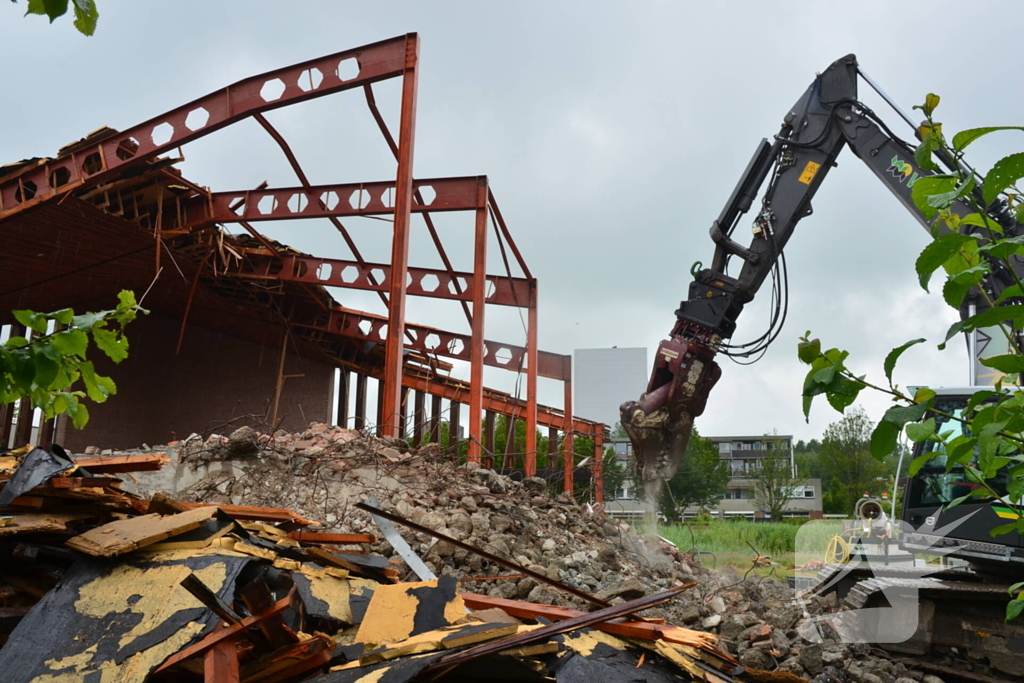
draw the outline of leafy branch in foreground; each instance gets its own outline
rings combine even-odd
[[[1005,338],[1009,352],[978,361],[1003,375],[991,389],[974,392],[961,416],[935,408],[936,392],[923,387],[910,395],[893,382],[893,372],[902,354],[925,339],[915,339],[892,350],[884,360],[885,385],[870,382],[847,368],[848,351],[834,348],[823,351],[821,341],[806,334],[798,345],[798,358],[810,367],[803,386],[804,412],[808,416],[813,399],[821,394],[840,413],[853,403],[862,390],[869,389],[888,395],[895,404],[887,410],[870,436],[871,455],[882,460],[892,453],[903,430],[912,442],[934,442],[940,452],[929,452],[914,458],[908,471],[912,477],[939,454],[945,454],[945,472],[960,468],[973,490],[946,503],[946,510],[972,499],[1002,501],[1018,518],[989,531],[993,537],[1024,531],[1024,391],[1020,387],[1024,361],[1019,335],[1024,328],[1024,285],[1013,261],[1024,257],[1024,234],[1006,234],[1008,226],[1018,230],[1024,219],[1024,192],[1016,185],[1024,176],[1024,153],[1012,154],[997,161],[986,175],[979,174],[964,161],[964,150],[976,140],[995,131],[1024,130],[1021,126],[984,127],[961,131],[948,141],[933,115],[940,97],[930,93],[920,108],[926,117],[914,161],[928,172],[940,170],[935,158],[945,161],[951,171],[919,178],[911,191],[915,206],[931,223],[934,240],[925,247],[914,264],[921,285],[927,292],[934,273],[942,267],[946,274],[941,293],[947,304],[959,311],[970,294],[980,311],[952,325],[939,345],[941,351],[954,336],[984,328]],[[1006,616],[1008,621],[1024,614],[1024,582],[1011,587]],[[1005,471],[1008,478],[1003,494],[993,481]],[[939,431],[939,422],[958,423],[961,429]]]
[[[70,0],[75,15],[74,26],[79,32],[87,36],[93,36],[98,20],[99,14],[94,0]],[[28,0],[26,15],[33,14],[48,16],[50,23],[68,12],[69,0]],[[10,0],[15,4],[19,0]]]
[[[49,313],[38,313],[28,310],[13,311],[13,315],[18,322],[34,332],[36,336],[13,336],[0,347],[0,404],[13,403],[27,396],[33,409],[41,409],[47,419],[66,413],[76,428],[81,428],[89,421],[89,413],[83,398],[102,404],[117,391],[113,379],[97,373],[93,363],[87,359],[90,341],[114,362],[119,363],[128,356],[128,340],[124,335],[124,327],[140,313],[148,312],[138,306],[133,292],[125,290],[120,293],[118,306],[112,310],[76,315],[71,308]]]

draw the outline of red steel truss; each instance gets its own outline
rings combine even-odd
[[[123,131],[106,134],[77,145],[57,158],[30,165],[0,178],[0,222],[41,203],[73,195],[81,199],[133,176],[134,168],[153,163],[158,156],[250,116],[255,118],[280,145],[302,184],[296,187],[213,192],[178,179],[192,191],[162,202],[153,232],[159,246],[167,236],[198,232],[225,223],[239,223],[264,245],[262,249],[248,249],[225,270],[199,269],[204,278],[264,279],[315,285],[376,291],[387,306],[387,317],[335,306],[311,317],[308,311],[289,319],[289,325],[379,343],[385,347],[383,367],[371,374],[382,381],[377,424],[386,435],[397,436],[406,411],[402,395],[410,389],[435,395],[434,429],[440,398],[469,404],[469,460],[481,463],[485,411],[526,422],[525,474],[536,474],[537,426],[563,430],[564,487],[571,492],[573,484],[573,436],[580,433],[594,439],[596,494],[600,501],[601,447],[606,426],[572,417],[571,357],[539,351],[537,343],[538,286],[509,231],[485,176],[414,179],[413,166],[419,60],[419,37],[412,33],[250,77]],[[398,162],[395,180],[315,186],[310,184],[289,146],[262,114],[267,111],[353,88],[363,88],[369,108]],[[251,225],[259,221],[328,218],[344,237],[356,260],[322,258],[277,248]],[[431,219],[432,212],[474,212],[473,271],[454,271]],[[390,263],[367,263],[339,219],[354,216],[390,216],[393,234]],[[460,301],[471,328],[468,335],[406,322],[405,303],[408,295]],[[486,304],[527,308],[526,344],[521,346],[484,339]],[[411,214],[422,215],[445,268],[423,268],[408,264]],[[470,361],[470,381],[464,387],[443,376],[424,376],[422,366],[410,367],[404,359],[411,350],[420,358],[444,357]],[[387,127],[373,97],[372,83],[400,77],[402,89],[397,143]],[[483,379],[485,365],[525,373],[527,398],[523,401],[485,390]],[[564,410],[538,408],[537,377],[552,378],[564,382]],[[492,230],[502,248],[507,273],[489,274],[486,268],[488,239]],[[509,269],[506,247],[525,276],[516,278]],[[357,384],[357,401],[365,404],[365,374]],[[356,363],[350,367],[366,374],[366,365]]]

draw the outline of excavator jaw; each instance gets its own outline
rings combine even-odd
[[[692,430],[694,418],[703,413],[709,393],[721,374],[720,368],[713,360],[715,354],[711,341],[704,335],[686,336],[674,334],[671,340],[660,342],[648,390],[638,401],[629,401],[620,406],[621,423],[632,443],[637,473],[640,479],[645,482],[668,481],[675,473],[685,452]]]

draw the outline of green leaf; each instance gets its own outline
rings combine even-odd
[[[926,463],[931,460],[939,454],[933,452],[929,452],[914,458],[909,467],[909,476],[914,477]]]
[[[108,397],[116,393],[116,386],[111,378],[97,375],[92,362],[82,362],[79,365],[83,382],[85,385],[87,394],[90,399],[98,403],[105,402]]]
[[[916,404],[908,406],[895,406],[887,410],[883,416],[882,421],[893,423],[901,430],[907,422],[917,422],[921,420],[929,408],[929,404]]]
[[[1024,590],[1024,582],[1021,582],[1014,584],[1008,589],[1008,593],[1011,595],[1021,590]]]
[[[116,331],[95,327],[92,331],[94,341],[101,350],[117,364],[126,358],[128,354],[128,340]]]
[[[995,303],[998,305],[1004,301],[1011,298],[1024,297],[1024,292],[1020,285],[1015,284],[1008,287],[1001,292]]]
[[[958,506],[967,500],[975,495],[972,490],[972,493],[956,498],[950,501],[945,507],[946,510],[948,510]]]
[[[963,271],[947,279],[943,287],[943,298],[951,307],[959,308],[964,298],[971,288],[979,284],[991,271],[991,266],[986,262]]]
[[[919,211],[929,220],[935,217],[938,213],[938,209],[929,204],[928,198],[933,195],[938,195],[953,190],[957,185],[958,177],[950,175],[933,175],[919,178],[912,189],[911,194],[912,200]]]
[[[49,317],[55,320],[62,325],[68,325],[73,318],[74,314],[73,309],[67,308],[56,312],[48,314]]]
[[[1003,234],[1004,230],[1000,224],[990,217],[977,213],[971,213],[961,218],[961,225],[971,225],[990,230],[999,234]]]
[[[927,341],[923,338],[918,338],[893,349],[890,352],[884,360],[884,366],[885,374],[891,386],[892,384],[892,373],[899,358],[906,350],[912,346]]]
[[[1024,130],[1024,127],[1014,126],[999,126],[995,127],[984,127],[964,130],[959,132],[953,137],[952,144],[953,148],[959,151],[963,150],[974,141],[983,136],[993,132],[1005,130]]]
[[[74,355],[84,359],[88,345],[88,337],[86,333],[77,329],[72,329],[55,334],[51,339],[51,343],[55,349],[64,355]]]
[[[1018,599],[1016,600],[1012,600],[1007,603],[1006,612],[1006,621],[1008,622],[1019,617],[1024,611],[1024,601]]]
[[[965,415],[970,414],[977,407],[994,396],[996,396],[996,392],[991,390],[980,390],[973,394],[968,401],[965,412]]]
[[[77,30],[87,36],[92,36],[95,31],[99,15],[94,0],[73,0],[75,17],[74,25]]]
[[[939,168],[932,159],[933,146],[930,132],[925,135],[921,143],[916,149],[914,155],[914,160],[918,167],[924,170],[933,171]]]
[[[67,9],[68,0],[28,0],[27,10],[26,14],[33,14],[44,15],[48,17],[51,23],[57,18],[66,13]]]
[[[11,312],[18,322],[27,328],[31,329],[41,334],[45,334],[47,330],[47,321],[45,316],[29,310],[17,310]]]
[[[59,374],[60,366],[51,359],[40,353],[33,356],[33,363],[35,370],[33,382],[37,386],[44,389],[49,387]]]
[[[836,374],[836,370],[835,366],[830,365],[819,370],[814,374],[813,378],[816,383],[827,387],[829,385],[833,382]]]
[[[940,101],[940,97],[933,93],[929,93],[926,97],[923,105],[914,105],[913,109],[921,109],[925,115],[925,116],[930,117]]]
[[[970,192],[974,185],[974,179],[973,176],[966,179],[949,191],[927,196],[926,200],[929,206],[941,210],[949,207],[957,198],[961,197]]]
[[[915,443],[919,443],[924,441],[935,435],[936,427],[936,423],[934,418],[930,418],[922,423],[912,423],[906,425],[906,432],[909,439]]]
[[[948,341],[958,333],[986,327],[992,327],[1004,322],[1011,322],[1024,319],[1024,305],[1015,304],[989,309],[962,321],[954,323],[948,330],[944,341],[938,348],[943,349]]]
[[[1007,354],[1003,355],[979,359],[979,362],[983,365],[997,370],[1006,374],[1010,374],[1024,372],[1024,356],[1016,354]]]
[[[1024,254],[1024,236],[1013,237],[1001,239],[978,248],[979,253],[986,253],[997,258],[1005,258],[1011,255],[1018,254]]]
[[[938,394],[933,390],[926,387],[921,387],[915,392],[914,399],[914,403],[923,403],[935,397]]]
[[[951,442],[947,447],[947,467],[965,460],[969,460],[973,455],[974,448],[978,441],[977,437],[969,437],[961,436]]]
[[[892,422],[883,420],[879,422],[872,433],[870,441],[870,452],[876,459],[881,460],[891,455],[896,447],[901,428]]]
[[[839,412],[843,414],[844,410],[855,402],[860,392],[864,387],[863,383],[851,381],[839,375],[833,382],[826,393],[826,397],[830,405]]]
[[[986,205],[991,205],[998,195],[1024,176],[1024,153],[1016,153],[1000,159],[986,175],[984,184],[982,188],[982,195]]]
[[[927,245],[917,259],[915,266],[921,286],[928,292],[928,283],[932,274],[960,250],[967,242],[972,241],[971,237],[954,233],[949,233],[940,236]]]
[[[821,355],[821,343],[819,339],[815,339],[807,342],[802,342],[798,344],[798,356],[800,360],[806,364],[810,364]]]
[[[993,537],[1010,533],[1016,530],[1017,522],[1013,522],[1008,524],[999,526],[994,528],[990,530],[990,536]]]

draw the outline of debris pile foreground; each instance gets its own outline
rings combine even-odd
[[[204,680],[295,681],[492,680],[499,670],[511,680],[602,680],[813,681],[817,683],[943,683],[937,675],[972,672],[984,681],[988,668],[944,652],[927,660],[888,655],[867,645],[844,643],[834,631],[813,629],[810,618],[845,609],[834,594],[797,601],[786,582],[731,567],[711,569],[667,543],[645,539],[628,526],[549,488],[546,482],[464,464],[433,443],[413,450],[406,442],[314,423],[305,432],[262,434],[252,428],[122,452],[90,448],[84,457],[26,449],[0,457],[0,643],[0,665],[12,681],[200,681],[210,665],[230,666],[236,657],[240,672]]]
[[[156,453],[73,459],[56,446],[50,451],[25,447],[0,458],[0,586],[4,599],[0,622],[0,667],[5,681],[247,681],[325,681],[494,680],[497,671],[506,680],[647,680],[780,681],[779,674],[751,670],[715,646],[716,636],[639,617],[637,613],[693,589],[693,583],[679,583],[670,589],[613,604],[591,596],[596,611],[576,610],[469,592],[451,573],[433,579],[399,582],[409,571],[401,562],[367,551],[379,542],[375,534],[321,530],[317,523],[288,508],[175,500],[161,493],[146,497],[130,493],[118,473],[140,479],[168,465],[168,455]]]

